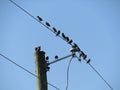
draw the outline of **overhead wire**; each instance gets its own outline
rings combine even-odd
[[[72,57],[69,62],[68,64],[67,71],[67,78],[66,82],[67,80],[66,85],[66,90],[68,90],[69,82],[69,73],[71,62],[73,59],[73,57]]]
[[[92,67],[94,66],[89,62],[90,63],[86,63],[97,73],[97,74],[105,83],[111,90],[115,90],[113,88],[104,78],[95,68],[96,67]],[[76,56],[77,60],[78,59],[80,58]],[[87,62],[87,59],[83,59],[86,61]]]
[[[35,77],[39,79],[40,79],[37,75],[31,72],[22,66],[18,64],[4,55],[0,53],[0,57],[1,56],[7,60],[8,61],[12,63],[23,70]],[[53,87],[58,90],[61,90],[59,88],[47,82],[47,84]]]
[[[49,30],[53,32],[54,33],[55,33],[52,29],[48,27],[43,23],[41,22],[37,19],[31,14],[23,8],[13,1],[11,0],[9,0],[9,1],[19,8],[31,17],[38,22],[44,26]],[[101,73],[97,73],[99,72],[89,63],[88,63],[93,70],[100,76],[103,80],[111,89],[112,90],[113,90],[112,86],[110,86],[110,84],[99,74]],[[58,37],[59,37],[65,41],[67,40],[64,40],[59,34]],[[74,45],[70,44],[68,44],[72,46]],[[86,58],[85,60],[87,61]]]
[[[92,65],[89,63],[88,63],[90,66],[100,77],[107,85],[107,87],[108,85],[110,89],[113,90],[115,90],[113,88],[103,77],[93,66],[94,65]]]
[[[44,26],[49,30],[54,33],[55,33],[52,29],[48,27],[43,23],[41,22],[31,14],[19,5],[12,0],[8,0],[12,3],[24,12],[35,20]],[[56,35],[59,37],[65,41],[60,35]],[[71,44],[70,44],[71,46],[73,45]]]

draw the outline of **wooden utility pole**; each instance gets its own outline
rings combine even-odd
[[[46,71],[47,73],[46,69],[47,65],[45,59],[45,52],[44,51],[40,51],[41,48],[39,47],[37,47],[36,46],[34,55],[35,59],[36,69],[37,83],[37,90],[48,90],[47,83],[47,78]]]

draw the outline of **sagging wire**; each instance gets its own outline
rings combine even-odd
[[[83,58],[87,63],[88,64],[89,64],[91,68],[101,77],[105,83],[109,86],[111,90],[113,90],[112,86],[110,86],[110,84],[102,77],[100,76],[102,75],[98,74],[98,71],[97,73],[95,68],[93,68],[93,67],[90,63],[91,60],[89,58],[87,61],[86,57],[87,59],[87,55],[82,51],[81,50],[75,42],[74,44],[72,39],[71,39],[63,33],[62,33],[60,37],[60,35],[61,31],[56,29],[55,27],[52,27],[52,29],[50,28],[51,26],[48,22],[44,23],[46,24],[42,23],[43,19],[41,17],[37,16],[38,19],[37,19],[31,14],[24,9],[16,3],[14,1],[10,0],[9,1],[19,8],[31,17],[38,22],[44,26],[51,31],[57,35],[55,36],[57,36],[64,40],[65,41],[70,45],[71,45],[73,50],[76,50],[74,51],[80,53],[80,58],[83,57]],[[79,61],[82,59],[78,59]]]
[[[10,59],[6,56],[0,53],[0,57],[1,56],[7,60],[8,61],[12,63],[26,72],[39,79],[40,79],[37,75],[31,72],[22,66],[18,64],[12,60]],[[56,87],[56,86],[51,84],[47,82],[47,84],[53,87],[58,90],[60,90],[60,89]]]
[[[72,57],[69,62],[68,64],[67,71],[67,78],[66,82],[67,80],[66,85],[66,90],[68,90],[69,82],[69,72],[71,63],[74,57]]]

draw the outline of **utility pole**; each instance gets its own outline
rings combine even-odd
[[[45,52],[44,51],[40,51],[41,48],[39,47],[37,47],[36,46],[34,55],[35,59],[36,69],[37,83],[37,90],[48,90],[47,81],[47,76],[46,71],[47,73],[46,69],[47,65],[45,59]]]

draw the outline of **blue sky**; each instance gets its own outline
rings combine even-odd
[[[43,18],[44,22],[47,21],[53,26],[65,33],[65,35],[69,36],[74,42],[78,44],[81,49],[86,53],[91,60],[91,64],[95,67],[114,89],[115,90],[120,90],[120,69],[119,71],[120,65],[120,33],[120,1],[118,0],[58,0],[60,1],[52,0],[48,0],[50,1],[44,0],[13,0],[18,4],[29,12],[35,17],[39,15]],[[1,0],[0,3],[0,45],[0,52],[8,57],[20,65],[32,72],[35,73],[34,52],[34,48],[37,46],[41,46],[42,50],[46,52],[46,56],[50,56],[50,61],[54,61],[54,56],[57,55],[61,57],[71,54],[69,50],[71,47],[65,42],[58,37],[57,37],[51,32],[46,28],[37,22],[32,18],[15,6],[8,0]],[[77,59],[73,59],[70,69],[70,73],[69,86],[68,90],[111,90],[98,75],[91,69],[89,65],[88,66],[84,60],[80,63]],[[9,62],[7,62],[4,58],[0,57],[0,73],[1,71],[0,80],[0,90],[36,90],[36,78],[27,73]],[[47,74],[48,82],[56,86],[62,90],[65,90],[66,84],[66,74],[69,58],[57,63],[50,66],[50,70]],[[52,87],[48,86],[49,90],[57,90]]]

